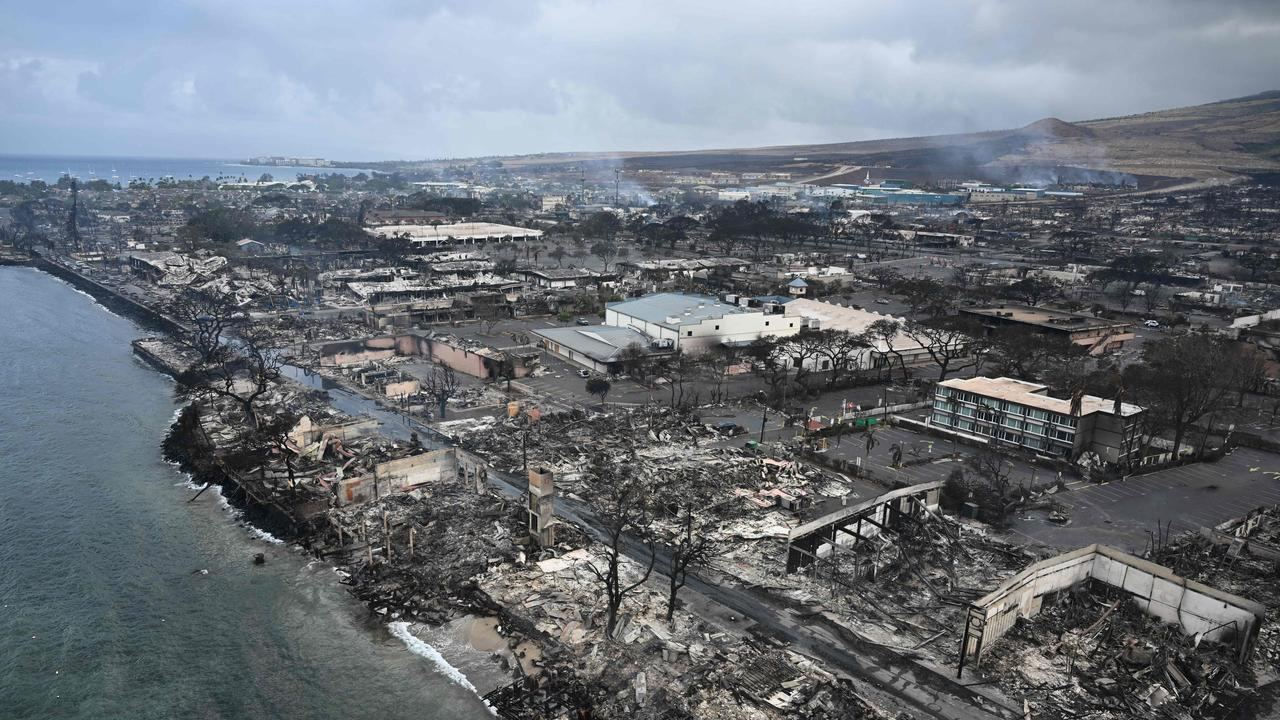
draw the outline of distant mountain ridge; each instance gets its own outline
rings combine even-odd
[[[670,152],[575,153],[503,158],[511,166],[550,165],[620,159],[628,168],[790,169],[794,175],[824,175],[824,182],[849,182],[853,178],[830,173],[832,167],[847,166],[861,168],[892,167],[905,177],[914,173],[951,177],[964,174],[998,176],[1013,169],[1043,171],[1055,168],[1078,168],[1154,178],[1218,181],[1241,177],[1250,172],[1280,171],[1280,89],[1206,104],[1103,119],[1079,121],[1044,118],[1021,128],[971,133],[838,143]]]

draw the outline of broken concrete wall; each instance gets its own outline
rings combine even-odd
[[[789,536],[787,573],[795,572],[817,560],[828,557],[841,547],[850,545],[860,538],[870,538],[880,534],[883,528],[892,527],[903,517],[938,509],[943,481],[936,481],[897,489],[862,502],[849,505],[805,523],[791,530]]]
[[[963,657],[977,659],[1014,625],[1018,617],[1030,617],[1039,613],[1044,595],[1065,590],[1087,580],[1098,581],[1129,593],[1139,608],[1153,616],[1180,627],[1186,635],[1198,634],[1209,640],[1235,642],[1242,658],[1247,657],[1266,610],[1256,603],[1178,576],[1169,569],[1104,545],[1092,545],[1034,564],[1010,578],[997,589],[971,605],[966,621]]]
[[[483,459],[459,448],[450,448],[454,454],[455,466],[455,472],[459,483],[471,488],[478,494],[483,493],[487,485],[488,475],[488,465]]]
[[[331,367],[365,364],[370,362],[381,361],[397,356],[397,345],[395,337],[379,337],[331,343],[320,346],[320,365]]]
[[[327,436],[334,437],[346,441],[376,433],[380,425],[377,420],[370,418],[359,419],[348,422],[323,425],[314,423],[309,416],[303,416],[290,432],[289,439],[301,448],[312,444]]]
[[[480,378],[490,378],[491,374],[483,355],[467,349],[459,348],[440,342],[430,342],[431,357],[434,361],[451,368],[457,372]]]
[[[475,478],[487,479],[487,466],[473,455],[451,448],[416,454],[380,463],[369,473],[340,480],[338,487],[338,501],[340,505],[356,504],[370,501],[391,493],[411,490],[422,485],[443,482],[452,482],[461,477],[473,482]]]
[[[368,338],[328,343],[320,346],[321,365],[334,367],[364,364],[369,362],[380,361],[399,356],[406,357],[429,356],[431,340],[412,333],[405,334],[377,336]]]
[[[416,395],[421,391],[420,382],[415,379],[411,379],[397,382],[387,383],[384,388],[384,392],[387,397],[393,398],[397,398]]]
[[[438,338],[431,338],[412,333],[405,333],[323,344],[319,349],[320,365],[328,367],[350,366],[385,360],[395,357],[424,357],[447,366],[460,373],[483,379],[492,379],[500,362],[500,355],[487,348],[474,348],[458,347]],[[533,370],[521,363],[516,363],[513,374],[517,378],[527,376]]]
[[[373,475],[381,480],[396,484],[398,488],[408,488],[454,476],[455,460],[451,449],[444,449],[419,454],[380,463],[373,468]]]

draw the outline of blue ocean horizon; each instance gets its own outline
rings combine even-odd
[[[239,159],[135,157],[125,156],[70,156],[27,154],[0,154],[0,179],[18,182],[43,181],[52,184],[65,174],[84,182],[98,179],[125,185],[134,180],[155,181],[165,178],[180,180],[198,180],[202,178],[234,180],[255,180],[265,173],[276,179],[293,180],[300,174],[335,173],[350,175],[369,171],[356,168],[330,168],[250,165]]]

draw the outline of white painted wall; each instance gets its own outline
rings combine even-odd
[[[1170,624],[1177,624],[1186,635],[1202,633],[1206,639],[1236,643],[1243,658],[1250,651],[1253,637],[1265,614],[1265,608],[1253,602],[1178,576],[1169,569],[1104,545],[1090,546],[1036,563],[1012,577],[991,593],[975,602],[970,609],[969,617],[981,621],[983,629],[976,635],[971,631],[965,654],[985,653],[1014,623],[1018,617],[1032,617],[1040,612],[1043,595],[1064,590],[1090,578],[1127,591],[1143,611]]]
[[[767,336],[783,337],[793,335],[799,331],[801,324],[799,318],[782,315],[759,313],[734,313],[718,318],[677,326],[650,322],[606,308],[605,325],[621,327],[633,327],[656,339],[671,339],[679,350],[690,353],[700,353],[724,342],[748,342]]]

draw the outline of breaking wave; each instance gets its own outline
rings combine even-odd
[[[388,624],[389,631],[402,641],[409,651],[429,661],[443,675],[453,682],[479,695],[479,691],[475,687],[462,672],[448,662],[436,648],[412,634],[409,623],[404,621],[396,621]],[[493,714],[492,708],[485,703],[486,707]]]
[[[252,536],[269,543],[274,544],[283,545],[284,541],[276,537],[270,533],[255,526],[251,523],[242,520],[243,515],[243,511],[233,506],[223,492],[223,488],[219,486],[217,495],[218,501],[221,507],[230,514],[235,521],[246,529]]]
[[[68,287],[74,292],[89,298],[93,304],[108,314],[123,319],[127,319],[113,311],[105,305],[96,297],[90,293],[81,289],[79,286],[59,276],[44,270],[41,268],[37,268],[57,281]]]

